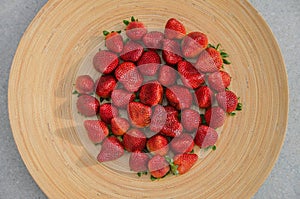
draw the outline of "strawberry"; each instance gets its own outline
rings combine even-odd
[[[153,106],[161,103],[163,99],[163,88],[159,82],[155,81],[150,81],[142,86],[140,89],[139,98],[140,98],[140,102],[149,106]]]
[[[207,36],[203,33],[199,32],[191,32],[185,36],[181,44],[182,51],[183,55],[187,58],[194,58],[200,54],[206,48],[208,44],[208,40]]]
[[[80,75],[82,76],[78,76],[76,79],[75,87],[76,91],[80,94],[89,94],[93,92],[94,88],[94,82],[92,78],[88,75]]]
[[[181,39],[185,36],[186,32],[184,25],[176,19],[174,18],[170,18],[167,22],[165,26],[165,37],[169,39]]]
[[[148,126],[150,123],[152,111],[150,107],[139,102],[130,102],[128,106],[128,115],[132,124],[136,127],[141,128]]]
[[[178,136],[182,133],[183,129],[182,125],[181,124],[178,119],[178,113],[176,109],[172,107],[168,106],[164,108],[165,109],[167,113],[167,117],[164,125],[160,132],[162,134],[170,137],[174,137]]]
[[[102,121],[106,123],[107,124],[111,124],[112,117],[113,118],[118,116],[118,111],[115,107],[110,104],[112,103],[105,103],[101,105],[100,106],[99,115]]]
[[[206,122],[210,127],[215,129],[222,126],[224,124],[226,117],[226,115],[223,109],[219,107],[212,107],[207,110],[206,110],[205,114],[205,118]]]
[[[128,104],[134,100],[135,99],[135,95],[132,93],[122,89],[114,89],[111,95],[112,104],[116,107],[121,108],[127,108]]]
[[[213,92],[210,90],[208,86],[202,86],[198,88],[195,92],[195,99],[197,102],[199,107],[202,108],[206,108],[210,107],[214,98]]]
[[[189,132],[193,132],[196,131],[201,123],[201,118],[198,112],[194,110],[190,109],[184,109],[181,113],[181,122],[185,130]]]
[[[146,47],[146,48],[154,50],[158,50],[162,48],[162,42],[164,38],[164,34],[160,32],[156,31],[151,31],[144,35],[144,36],[142,40],[144,44]]]
[[[96,98],[89,95],[83,95],[79,96],[76,103],[78,112],[85,116],[89,117],[94,116],[99,112],[100,103],[99,102]]]
[[[203,74],[199,73],[197,69],[193,66],[193,64],[187,61],[179,61],[177,65],[178,71],[181,77],[181,79],[184,85],[187,87],[194,89],[198,88],[198,87],[204,83],[205,83],[205,77]]]
[[[180,61],[182,60],[181,49],[180,51],[180,46],[176,41],[168,39],[164,39],[163,41],[162,56],[166,63],[170,65],[175,65]]]
[[[170,170],[170,168],[169,164],[164,157],[163,157],[159,155],[155,155],[149,160],[148,165],[148,169],[153,177],[156,178],[161,178],[165,176]]]
[[[158,105],[154,107],[153,114],[152,114],[150,126],[150,130],[154,132],[160,132],[163,127],[164,127],[167,117],[167,112],[163,106],[159,105]]]
[[[134,92],[138,90],[142,84],[143,82],[143,78],[134,63],[130,62],[123,62],[123,63],[119,65],[115,71],[115,75],[118,80],[122,83],[126,90],[127,90],[130,92]]]
[[[186,133],[182,133],[182,134],[176,137],[174,137],[170,143],[170,146],[172,150],[175,154],[178,154],[187,153],[193,150],[194,144],[193,137],[190,135]]]
[[[200,125],[195,136],[194,140],[195,144],[199,146],[201,148],[206,148],[210,146],[213,146],[216,142],[218,138],[218,134],[217,133],[214,129],[204,125]]]
[[[132,129],[130,130],[124,134],[123,139],[123,143],[126,150],[130,152],[138,151],[142,151],[145,147],[146,145],[146,138],[145,134],[141,131],[137,129]]]
[[[99,97],[104,98],[110,98],[112,92],[116,86],[117,83],[115,78],[111,75],[106,75],[108,76],[101,76],[97,82],[96,83],[96,93]]]
[[[151,76],[155,75],[161,63],[161,59],[158,53],[154,51],[148,51],[144,52],[139,60],[138,59],[137,65],[139,69],[139,70],[142,75]]]
[[[227,90],[226,91],[218,93],[216,96],[217,101],[220,107],[224,109],[227,113],[230,113],[236,110],[238,105],[238,98],[234,92]]]
[[[177,170],[179,174],[183,174],[190,170],[195,163],[197,162],[198,158],[199,157],[195,154],[179,154],[174,157],[174,164],[179,166],[178,167]]]
[[[202,72],[207,73],[215,72],[220,70],[223,64],[223,60],[221,55],[219,51],[217,49],[210,47],[208,48],[200,54],[195,65],[196,68]]]
[[[94,56],[93,61],[94,68],[99,72],[105,74],[110,74],[118,65],[119,61],[118,56],[114,53],[110,52],[106,50],[101,50]]]
[[[141,57],[144,51],[144,49],[142,45],[138,43],[131,40],[125,44],[121,53],[120,54],[121,59],[125,61],[137,62]]]
[[[132,15],[131,20],[132,21],[123,20],[124,24],[127,26],[126,29],[126,34],[130,39],[134,40],[138,40],[142,39],[142,38],[147,32],[147,30],[142,22],[138,21],[138,19],[135,19]]]
[[[188,108],[192,105],[193,98],[192,95],[189,90],[185,87],[177,85],[175,85],[167,88],[165,93],[166,95],[166,97],[170,105],[174,106],[177,110]]]
[[[178,117],[179,113],[178,112],[174,107],[170,106],[166,106],[164,107],[166,112],[167,112],[167,114],[171,116]]]
[[[102,142],[107,135],[108,137],[109,131],[109,130],[105,123],[101,121],[97,120],[85,120],[84,122],[84,126],[87,132],[88,132],[88,136],[91,141],[96,144]]]
[[[120,31],[117,32],[113,31],[109,33],[108,31],[103,31],[103,33],[105,37],[105,45],[107,48],[109,50],[115,53],[120,53],[123,49],[123,37],[118,33],[122,32]]]
[[[107,137],[103,142],[100,152],[97,157],[97,159],[99,162],[103,162],[115,160],[121,157],[124,153],[124,148],[120,141],[116,137],[112,136],[111,137]]]
[[[150,159],[148,155],[139,151],[135,151],[135,152],[130,153],[129,164],[131,170],[137,172],[142,172],[147,171],[147,166],[148,162]]]
[[[231,78],[229,74],[227,72],[223,71],[220,71],[212,73],[208,76],[208,83],[210,88],[218,92],[222,92],[223,91],[229,86],[231,82]]]
[[[111,120],[111,129],[113,134],[117,136],[120,136],[125,134],[130,127],[130,125],[127,119],[119,117],[113,117]]]
[[[167,138],[162,135],[158,134],[157,134],[153,136],[147,141],[146,146],[149,152],[163,156],[167,154],[169,150],[168,142]]]
[[[158,80],[162,85],[167,87],[173,85],[176,81],[177,75],[177,71],[173,68],[167,65],[164,65],[159,68],[158,76]]]

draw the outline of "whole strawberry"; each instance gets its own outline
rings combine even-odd
[[[205,118],[206,122],[210,127],[215,129],[216,128],[221,127],[224,123],[226,118],[226,114],[222,108],[218,107],[212,107],[207,110],[206,110],[205,114]]]
[[[103,33],[105,37],[105,45],[107,48],[109,50],[115,53],[120,53],[123,49],[123,39],[121,35],[119,33],[122,31],[116,31],[118,32],[112,31],[113,32],[103,31]]]
[[[131,40],[125,44],[121,53],[120,54],[121,59],[125,61],[137,62],[141,57],[144,51],[144,49],[142,45],[138,43]]]
[[[178,166],[177,170],[179,174],[183,174],[189,171],[192,167],[197,161],[198,160],[198,156],[195,154],[179,154],[174,157],[174,164]]]
[[[135,95],[131,92],[126,91],[128,90],[118,89],[114,89],[111,95],[112,105],[119,108],[127,108],[128,104],[134,100],[135,99]]]
[[[184,109],[181,113],[181,122],[185,130],[191,133],[195,132],[198,128],[201,123],[201,119],[200,115],[197,111],[190,109]]]
[[[96,93],[99,97],[104,98],[110,98],[111,96],[112,91],[115,89],[117,83],[115,78],[111,75],[106,75],[108,76],[101,76],[97,82],[96,83]]]
[[[217,101],[220,107],[221,107],[228,113],[230,113],[236,110],[238,105],[238,98],[234,92],[227,90],[226,91],[218,93],[216,96]]]
[[[92,78],[88,75],[81,75],[76,78],[75,88],[78,93],[83,94],[89,94],[93,92],[94,90],[94,82]]]
[[[181,39],[185,36],[186,32],[184,25],[176,19],[174,18],[170,18],[167,22],[165,26],[165,37],[169,39]]]
[[[89,95],[82,95],[78,97],[76,105],[77,107],[78,112],[85,116],[89,117],[94,116],[99,112],[100,103],[99,102],[96,98]]]
[[[117,136],[121,136],[125,134],[128,130],[130,127],[130,125],[127,119],[119,117],[113,117],[111,120],[111,129],[113,134]]]
[[[156,74],[159,67],[161,63],[161,59],[158,53],[154,51],[147,51],[145,52],[144,52],[139,60],[138,59],[137,65],[141,74],[144,75],[148,76],[152,76]]]
[[[126,34],[130,39],[135,40],[141,40],[143,36],[147,33],[147,30],[142,22],[138,21],[138,19],[135,19],[132,15],[131,20],[132,21],[123,20],[124,24],[127,26],[126,29]]]
[[[106,50],[101,50],[94,56],[93,61],[94,68],[99,72],[105,74],[110,74],[118,65],[119,61],[118,56],[114,53],[110,52]]]
[[[130,130],[124,134],[123,139],[123,143],[126,150],[130,152],[138,151],[142,151],[145,147],[146,145],[146,138],[145,134],[141,131],[137,129],[132,129]]]
[[[131,122],[135,127],[141,128],[149,126],[151,118],[152,111],[150,107],[139,102],[130,102],[128,106],[128,115]]]
[[[163,97],[163,88],[159,82],[155,81],[150,81],[142,86],[140,89],[139,98],[140,98],[140,102],[149,106],[153,106],[162,103]]]
[[[102,142],[107,135],[108,137],[109,131],[109,130],[105,123],[101,121],[97,120],[85,120],[84,122],[84,126],[87,132],[88,132],[88,136],[91,141],[96,144]]]
[[[183,129],[183,128],[178,118],[178,113],[176,109],[172,107],[168,106],[164,108],[166,109],[167,114],[167,118],[163,127],[160,132],[162,134],[166,136],[173,137],[179,136],[182,133]]]
[[[167,154],[169,150],[168,142],[167,138],[162,135],[158,134],[156,134],[147,141],[146,146],[149,152],[163,156]]]
[[[175,84],[175,83],[177,79],[177,71],[173,68],[167,65],[164,65],[159,68],[158,76],[158,80],[163,86],[167,87],[172,85]]]
[[[193,98],[191,92],[185,87],[177,85],[173,85],[175,86],[168,87],[165,92],[167,100],[168,100],[169,104],[176,108],[178,110],[188,108],[192,105]]]
[[[99,111],[99,115],[102,121],[106,123],[107,124],[111,124],[112,117],[113,118],[118,116],[118,110],[114,107],[110,104],[112,103],[103,103],[105,104],[101,104],[100,107]]]
[[[170,143],[170,146],[172,150],[175,154],[179,154],[191,152],[193,150],[194,144],[193,138],[190,134],[184,133],[182,133],[182,134],[176,137],[174,137]]]
[[[217,49],[210,47],[209,47],[199,55],[198,59],[195,65],[195,67],[199,70],[204,73],[208,73],[215,72],[220,70],[223,64],[223,60],[221,55],[219,51]]]
[[[144,44],[146,47],[146,48],[154,50],[160,50],[162,47],[162,42],[164,38],[164,34],[158,31],[151,31],[144,35],[143,39],[142,40]]]
[[[218,138],[218,134],[217,133],[214,129],[204,125],[200,125],[195,136],[194,140],[195,144],[199,146],[201,148],[206,148],[210,146],[213,146],[216,142]]]
[[[196,101],[198,104],[199,108],[207,108],[211,106],[214,99],[214,95],[213,93],[208,86],[200,86],[195,92]]]
[[[204,83],[205,83],[205,77],[203,74],[199,73],[197,69],[193,66],[193,64],[187,61],[179,61],[177,65],[178,71],[181,77],[181,79],[184,85],[187,87],[194,89],[198,88],[198,87]]]
[[[162,52],[162,56],[165,62],[170,65],[175,65],[180,61],[182,60],[182,56],[179,43],[176,42],[176,41],[168,39],[164,39],[163,42]]]
[[[157,133],[161,131],[165,124],[167,119],[167,114],[168,114],[164,107],[160,105],[158,105],[154,107],[152,116],[151,117],[150,130]]]
[[[207,77],[208,83],[210,88],[218,92],[226,91],[224,90],[229,86],[231,82],[231,78],[229,74],[227,72],[223,71],[219,71],[217,72],[212,73]]]
[[[143,172],[148,170],[147,167],[148,162],[150,159],[148,155],[139,151],[135,151],[130,154],[129,163],[130,168],[132,171],[139,172]]]
[[[149,170],[151,175],[156,178],[161,178],[165,176],[170,170],[170,168],[169,164],[164,157],[163,157],[159,155],[155,155],[149,160],[148,165],[148,170]]]
[[[203,33],[199,32],[191,32],[185,36],[181,44],[182,51],[183,55],[187,58],[194,58],[200,54],[203,50],[205,50],[208,44],[208,40],[207,36]]]
[[[116,137],[112,136],[111,137],[107,137],[103,142],[100,152],[97,157],[97,159],[99,162],[103,162],[115,160],[119,158],[124,154],[124,150],[123,146],[120,141]]]

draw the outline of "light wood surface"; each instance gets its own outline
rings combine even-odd
[[[269,28],[253,7],[246,1],[231,1],[219,0],[209,1],[191,0],[166,1],[150,0],[139,1],[65,0],[50,0],[35,18],[25,33],[20,43],[11,68],[8,97],[11,126],[18,149],[29,171],[38,184],[49,198],[249,198],[257,191],[268,175],[277,159],[285,136],[288,107],[288,92],[286,72],[279,48]],[[207,34],[211,43],[220,42],[229,54],[232,65],[226,68],[233,78],[231,89],[237,92],[243,104],[243,111],[227,119],[217,144],[217,150],[211,153],[205,158],[198,161],[191,171],[179,177],[171,176],[161,180],[152,182],[147,177],[139,178],[134,174],[117,170],[98,163],[92,154],[93,148],[81,137],[82,125],[73,117],[74,106],[72,92],[76,76],[81,73],[90,73],[91,67],[82,67],[95,48],[103,41],[102,30],[123,30],[122,19],[129,19],[133,14],[151,28],[162,28],[169,17],[175,17],[184,23],[188,31],[199,30]]]

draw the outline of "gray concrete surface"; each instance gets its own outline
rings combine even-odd
[[[300,149],[299,145],[300,141],[299,137],[300,121],[300,94],[299,90],[300,80],[299,57],[300,35],[300,0],[250,0],[254,7],[260,12],[272,29],[277,39],[283,54],[285,61],[289,78],[290,98],[289,122],[288,126],[286,139],[281,152],[279,159],[270,175],[263,185],[253,198],[258,199],[293,199],[300,198]],[[30,22],[43,5],[48,1],[45,0],[0,0],[0,100],[0,199],[17,199],[46,198],[29,174],[21,159],[12,136],[11,130],[8,117],[7,104],[7,91],[10,67],[19,41],[23,33]]]

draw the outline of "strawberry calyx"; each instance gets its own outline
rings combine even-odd
[[[146,171],[141,171],[143,172],[139,172],[136,174],[140,177],[143,175],[147,175],[149,173]]]
[[[165,156],[166,161],[169,163],[170,167],[170,172],[174,175],[179,175],[179,173],[177,169],[178,169],[178,165],[175,165],[173,159],[168,156]]]
[[[222,58],[224,64],[228,65],[232,63],[225,58],[227,58],[230,56],[223,50],[225,49],[220,49],[221,44],[219,42],[216,46],[212,44],[208,44],[208,48],[213,48],[218,51],[219,51]]]
[[[139,21],[137,20],[139,19],[135,19],[133,15],[130,20],[131,21],[127,20],[123,20],[123,22],[126,26],[131,22]]]
[[[117,33],[119,34],[123,31],[120,30],[116,31],[112,31],[110,32],[106,30],[104,30],[103,33],[104,36],[107,36],[112,33]]]
[[[215,151],[216,149],[216,145],[211,145],[213,146],[209,146],[206,148],[204,148],[204,151],[207,151],[211,149],[211,150]]]

